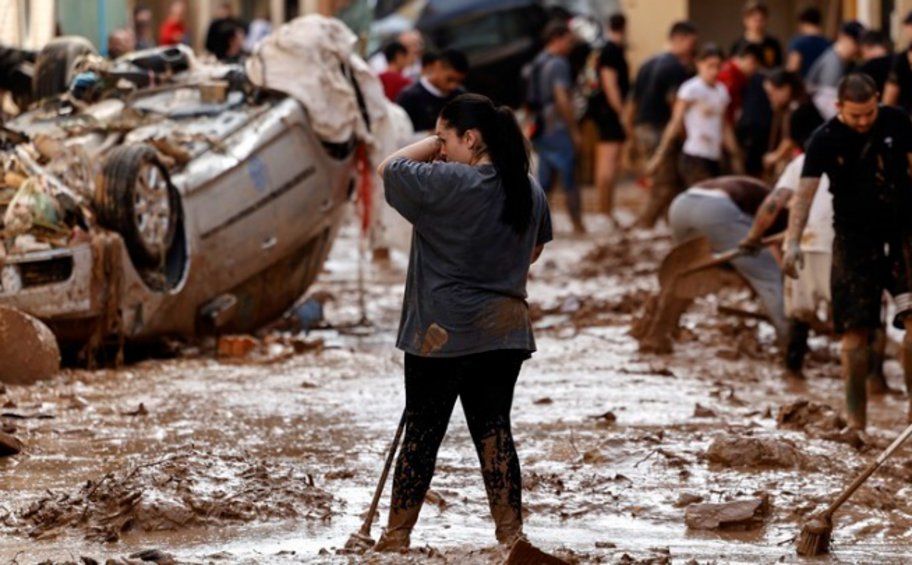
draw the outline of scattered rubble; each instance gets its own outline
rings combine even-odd
[[[137,463],[127,470],[110,472],[72,492],[52,492],[14,514],[10,526],[37,539],[49,539],[74,530],[81,532],[89,540],[115,542],[127,531],[167,531],[232,522],[277,519],[294,519],[325,520],[333,515],[333,497],[315,486],[312,478],[293,469],[275,469],[272,462],[253,460],[247,455],[220,455],[193,450],[144,463]]]
[[[14,455],[20,453],[24,447],[21,441],[6,432],[0,431],[0,457]]]
[[[765,517],[769,514],[770,506],[769,496],[765,494],[759,497],[720,503],[697,503],[689,505],[685,512],[685,520],[688,528],[699,530],[749,530],[762,526]]]
[[[750,436],[738,437],[718,436],[711,443],[704,455],[708,461],[729,467],[738,468],[806,468],[809,462],[807,458],[791,440],[785,438],[767,437],[754,437]]]

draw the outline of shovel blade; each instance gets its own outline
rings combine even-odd
[[[527,541],[522,538],[515,542],[504,565],[569,565],[567,561],[546,553],[535,547]]]
[[[686,241],[673,247],[659,265],[658,276],[660,288],[665,289],[676,276],[704,262],[712,259],[713,255],[709,240],[704,235]]]
[[[15,308],[0,306],[0,382],[17,385],[28,385],[54,376],[60,369],[60,353],[57,341],[50,329],[38,319]]]

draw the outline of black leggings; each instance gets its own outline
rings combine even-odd
[[[438,450],[446,431],[456,399],[460,398],[468,425],[479,459],[489,504],[496,526],[496,538],[504,543],[522,532],[520,467],[512,436],[510,415],[514,387],[524,360],[530,356],[527,351],[501,350],[452,358],[429,358],[405,354],[406,426],[404,441],[397,460],[391,503],[390,528],[409,532],[416,521],[434,472]]]

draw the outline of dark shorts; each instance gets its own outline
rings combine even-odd
[[[902,319],[912,310],[912,298],[909,294],[910,288],[906,256],[912,248],[912,240],[907,236],[886,237],[858,232],[837,229],[833,247],[833,261],[831,275],[834,326],[837,333],[858,329],[875,329],[881,326],[883,292],[888,290],[897,303],[897,313],[893,323],[897,328],[903,328]]]
[[[600,142],[622,142],[626,140],[626,135],[617,112],[607,104],[600,92],[598,94],[601,100],[590,99],[589,105],[586,112],[596,125],[598,129]]]
[[[701,181],[716,177],[720,175],[721,169],[719,161],[699,157],[681,153],[679,160],[679,169],[680,175],[685,182],[687,189],[693,186]]]

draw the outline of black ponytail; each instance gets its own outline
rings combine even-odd
[[[505,196],[505,202],[501,217],[501,221],[510,226],[518,233],[523,233],[529,228],[532,218],[532,187],[529,175],[530,165],[528,144],[511,109],[503,105],[497,109],[488,97],[475,94],[464,94],[457,97],[446,105],[440,114],[440,118],[460,135],[471,129],[477,129],[480,133],[488,154],[500,178]]]

